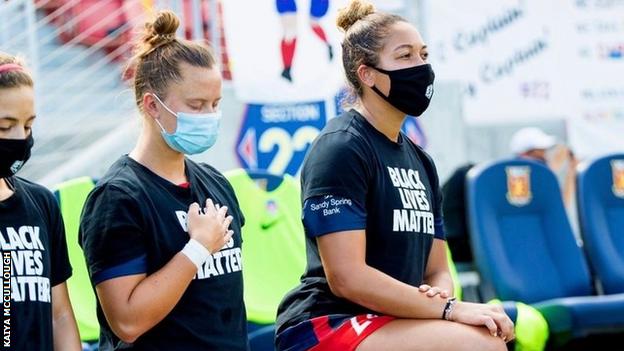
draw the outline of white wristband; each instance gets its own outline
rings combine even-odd
[[[185,255],[190,259],[192,263],[196,265],[198,271],[201,267],[211,255],[208,249],[206,248],[196,240],[191,238],[185,246],[181,251]]]

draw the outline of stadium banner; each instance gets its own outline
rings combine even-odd
[[[592,156],[611,151],[624,150],[624,85],[624,81],[618,73],[624,71],[624,1],[579,0],[575,1],[503,0],[495,2],[484,0],[461,2],[449,0],[424,0],[427,40],[431,48],[430,55],[437,79],[459,81],[464,84],[464,118],[470,124],[512,123],[538,121],[548,119],[565,119],[572,148],[581,156]]]
[[[324,100],[332,98],[344,84],[342,68],[340,43],[342,36],[335,24],[338,9],[347,5],[347,0],[229,0],[222,2],[225,35],[231,66],[234,88],[239,99],[248,103],[294,103]]]
[[[308,103],[290,104],[249,104],[246,109],[237,142],[236,153],[240,163],[245,169],[263,169],[275,174],[287,174],[298,176],[304,158],[310,145],[319,134],[326,122],[326,101]]]
[[[545,14],[552,13],[550,2],[511,0],[492,1],[488,0],[462,1],[444,0],[426,0],[424,4],[425,12],[426,40],[429,44],[430,59],[438,80],[462,81],[465,89],[464,116],[468,123],[503,123],[514,120],[553,118],[563,118],[566,100],[559,86],[561,79],[559,71],[552,68],[557,66],[557,52],[562,49],[550,30]]]
[[[568,52],[561,56],[567,70],[567,82],[572,88],[569,100],[571,111],[567,125],[569,139],[574,150],[581,156],[597,156],[612,152],[624,152],[624,1],[579,0],[566,2],[565,12],[560,15],[571,22],[565,27],[569,31],[562,34],[559,40],[566,40],[571,44],[567,47]]]
[[[400,13],[406,11],[408,7],[406,6],[408,5],[406,0],[370,0],[375,6],[377,10],[391,13],[395,13],[400,15],[404,15],[404,13]]]

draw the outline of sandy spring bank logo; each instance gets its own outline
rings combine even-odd
[[[611,163],[613,181],[613,185],[612,189],[615,196],[622,198],[624,198],[624,158],[619,160],[612,160]]]
[[[507,182],[507,192],[506,197],[510,204],[517,206],[523,206],[529,204],[532,198],[530,179],[530,166],[511,166],[506,168]]]

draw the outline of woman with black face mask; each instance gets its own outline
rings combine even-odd
[[[417,29],[399,16],[376,12],[372,5],[363,0],[355,0],[338,15],[338,25],[345,33],[342,49],[346,77],[356,96],[354,108],[329,122],[309,151],[302,170],[303,219],[306,235],[308,265],[299,285],[284,298],[278,312],[276,344],[278,350],[506,350],[505,342],[514,338],[513,324],[500,307],[455,301],[446,257],[438,176],[432,158],[399,131],[407,115],[419,116],[426,110],[433,94],[434,72],[426,62],[427,49]]]
[[[4,333],[2,345],[12,350],[44,351],[63,350],[77,351],[81,349],[78,333],[65,282],[71,275],[71,267],[69,262],[63,222],[58,205],[52,193],[43,187],[15,175],[29,158],[33,144],[32,128],[35,118],[33,80],[18,60],[13,56],[0,52],[0,254],[2,258],[3,319]],[[11,295],[7,301],[6,293]]]

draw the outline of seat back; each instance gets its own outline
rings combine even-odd
[[[495,162],[475,167],[468,173],[467,202],[472,245],[476,263],[484,283],[493,289],[497,298],[530,303],[561,297],[591,295],[593,289],[588,267],[582,252],[576,242],[565,211],[559,186],[555,176],[548,168],[536,162],[515,159]]]
[[[245,288],[244,297],[249,321],[258,324],[269,324],[275,322],[278,306],[284,295],[298,284],[306,263],[305,239],[301,216],[301,209],[299,183],[289,175],[285,175],[281,183],[273,190],[261,189],[245,170],[238,169],[224,173],[235,191],[245,218],[245,225],[242,230],[243,244],[242,252],[244,259],[243,275]]]
[[[69,294],[82,341],[94,341],[99,339],[99,325],[96,313],[96,298],[90,280],[83,252],[78,243],[78,231],[82,209],[87,196],[94,187],[94,181],[89,177],[80,177],[57,185],[54,189],[64,220],[69,257],[73,270],[72,276],[67,282]]]
[[[580,165],[578,174],[577,191],[579,220],[585,248],[593,269],[599,279],[606,294],[624,293],[624,154],[613,154]]]

